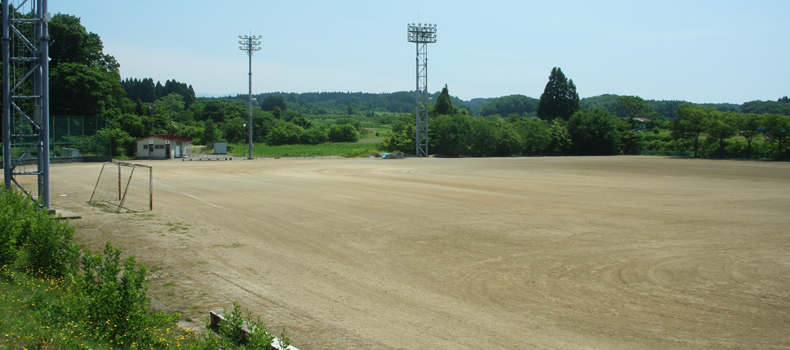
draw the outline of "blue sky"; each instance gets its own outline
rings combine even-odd
[[[581,98],[603,94],[638,95],[645,99],[675,99],[703,103],[741,103],[753,100],[773,100],[790,94],[790,46],[786,37],[790,31],[790,0],[716,1],[606,1],[496,1],[374,1],[274,1],[137,0],[50,0],[49,12],[77,15],[88,30],[101,36],[106,52],[120,61],[122,77],[173,79],[191,84],[199,94],[227,95],[247,92],[247,55],[238,49],[238,35],[262,35],[262,50],[253,56],[253,92],[313,92],[317,91],[386,92],[413,90],[415,86],[415,45],[407,42],[407,22],[437,23],[439,42],[428,47],[428,90],[437,91],[447,84],[451,94],[466,99],[521,94],[538,98],[543,91],[552,67],[558,66],[576,84]]]

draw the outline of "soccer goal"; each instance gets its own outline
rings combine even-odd
[[[153,193],[152,166],[122,162],[108,162],[103,165],[90,200],[91,203],[104,203],[117,208],[116,211],[136,212],[153,210]]]

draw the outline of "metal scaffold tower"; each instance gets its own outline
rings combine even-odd
[[[416,44],[416,51],[417,55],[416,60],[416,151],[415,155],[419,157],[424,157],[428,155],[428,101],[427,78],[427,44],[436,42],[436,24],[419,24],[410,23],[408,26],[408,41]]]
[[[3,120],[2,124],[4,183],[7,189],[17,186],[27,194],[31,194],[17,181],[16,176],[37,176],[38,191],[37,193],[41,208],[49,208],[50,202],[49,95],[49,41],[48,24],[52,16],[47,10],[47,0],[2,0],[3,35],[2,40],[2,77]],[[38,165],[34,171],[18,170],[21,165],[26,165],[33,162]]]

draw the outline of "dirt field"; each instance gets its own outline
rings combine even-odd
[[[97,250],[109,239],[150,267],[151,294],[165,306],[199,325],[210,309],[229,306],[234,299],[261,316],[275,334],[285,326],[300,349],[607,349],[790,348],[790,163],[672,159],[653,157],[563,157],[559,158],[429,159],[378,160],[374,159],[277,160],[202,162],[152,161],[155,181],[155,211],[142,213],[112,214],[86,204],[101,164],[52,165],[52,206],[79,214],[77,240]]]

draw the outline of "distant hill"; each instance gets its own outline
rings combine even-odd
[[[673,118],[677,117],[674,113],[681,104],[691,104],[697,106],[714,108],[721,111],[732,111],[741,112],[741,105],[727,103],[713,104],[700,104],[687,101],[677,100],[645,100],[646,103],[652,106],[655,112],[666,118]],[[583,109],[594,109],[598,108],[609,112],[616,115],[615,108],[616,102],[619,95],[608,94],[580,99],[580,104]]]
[[[307,115],[386,114],[412,113],[416,102],[414,91],[400,91],[391,93],[335,92],[316,92],[302,93],[272,92],[253,95],[257,99],[256,104],[260,104],[267,97],[282,97],[285,101],[288,110],[299,112]],[[534,116],[539,102],[538,98],[515,94],[494,98],[474,98],[466,102],[451,95],[452,105],[467,110],[470,115],[483,116],[498,114],[503,117],[513,114],[525,116]],[[751,101],[741,105],[728,103],[696,103],[680,100],[644,100],[647,104],[651,105],[656,113],[666,118],[676,118],[675,112],[680,105],[688,103],[697,106],[714,108],[718,110],[753,113],[769,113],[790,115],[790,101],[785,98],[777,101]],[[616,115],[614,108],[619,95],[606,94],[580,99],[582,109],[594,109],[599,108]],[[242,102],[247,100],[247,94],[238,94],[234,96],[221,97]],[[434,103],[440,92],[438,91],[429,96],[431,103]],[[219,96],[205,96],[210,98]]]
[[[271,92],[254,95],[258,104],[268,97],[282,97],[287,105],[287,109],[310,115],[334,114],[338,115],[353,114],[384,114],[389,113],[394,114],[409,113],[414,110],[416,102],[415,92],[401,91],[390,93],[338,92],[315,92],[303,93]],[[465,102],[458,98],[451,96],[452,104],[468,111],[471,115],[472,111]],[[429,96],[430,101],[435,101],[441,92],[437,91]],[[247,100],[247,94],[240,94],[231,99]]]

